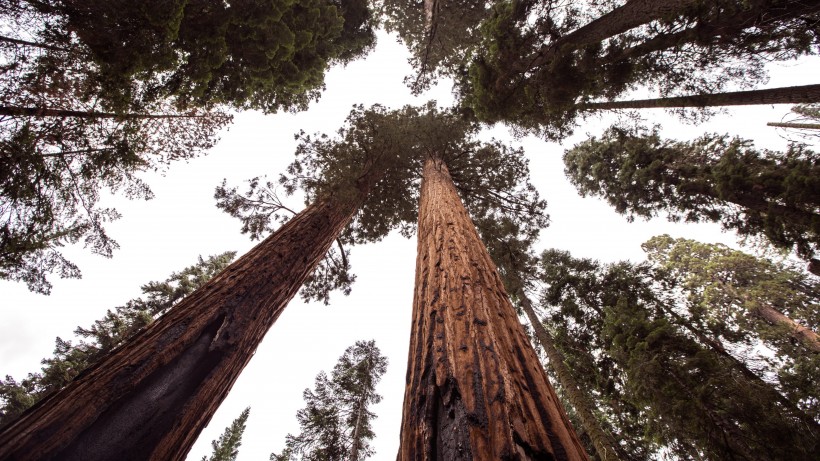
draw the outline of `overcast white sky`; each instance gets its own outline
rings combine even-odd
[[[131,202],[113,197],[105,204],[115,206],[124,217],[107,228],[121,246],[111,260],[91,255],[81,248],[67,248],[65,254],[83,270],[82,280],[55,280],[51,297],[32,294],[21,284],[0,281],[0,374],[22,379],[26,373],[40,369],[39,360],[51,355],[56,335],[68,340],[77,326],[88,326],[108,310],[140,295],[139,286],[151,280],[163,280],[171,273],[194,263],[198,255],[208,256],[232,249],[244,253],[254,244],[239,233],[239,223],[214,207],[213,190],[225,177],[234,186],[249,178],[266,174],[275,177],[292,161],[296,131],[335,133],[354,104],[381,104],[391,108],[437,99],[442,107],[452,104],[448,83],[414,99],[401,81],[410,71],[406,50],[391,37],[381,33],[376,50],[368,58],[328,72],[327,89],[320,102],[304,113],[269,116],[251,112],[241,113],[208,156],[171,166],[165,175],[144,175],[157,197],[149,202]],[[378,389],[385,399],[373,409],[380,417],[375,423],[374,460],[394,459],[397,449],[408,347],[415,258],[415,241],[392,235],[380,243],[352,249],[351,263],[358,278],[350,296],[334,295],[330,306],[303,303],[297,297],[280,317],[187,458],[194,461],[210,453],[210,444],[247,405],[252,407],[238,460],[266,460],[271,452],[282,450],[286,433],[299,431],[294,413],[303,406],[302,393],[320,370],[330,370],[345,349],[359,339],[374,339],[391,363]],[[598,135],[615,119],[610,116],[585,122],[573,137],[559,145],[530,137],[515,142],[503,127],[486,130],[483,136],[500,138],[524,147],[529,157],[533,182],[548,202],[552,225],[542,233],[540,248],[568,249],[575,255],[609,261],[644,258],[639,244],[661,233],[736,246],[734,235],[721,233],[717,225],[671,224],[661,219],[631,224],[598,199],[581,199],[563,175],[562,152],[590,134]],[[706,132],[723,132],[755,140],[759,147],[782,150],[787,144],[775,129],[766,127],[766,122],[780,120],[788,105],[735,108],[699,126],[683,125],[659,110],[641,112],[652,123],[661,123],[665,136],[688,140]],[[820,59],[812,58],[796,63],[774,65],[770,70],[770,87],[816,83],[820,70]],[[302,207],[301,200],[292,199],[290,207]]]

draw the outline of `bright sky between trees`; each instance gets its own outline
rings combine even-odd
[[[320,101],[303,113],[265,116],[255,112],[239,113],[219,144],[206,156],[171,166],[165,174],[144,175],[157,197],[149,202],[131,202],[118,197],[107,199],[124,217],[108,226],[109,233],[121,246],[109,260],[74,247],[64,253],[83,270],[83,279],[55,280],[51,297],[30,293],[24,284],[0,281],[0,372],[19,378],[39,369],[39,360],[51,354],[56,336],[70,340],[75,327],[89,325],[109,310],[139,295],[139,286],[195,263],[197,255],[209,256],[233,249],[242,254],[255,244],[239,233],[239,223],[214,207],[213,190],[226,177],[230,186],[256,176],[266,175],[275,179],[293,159],[295,131],[334,133],[342,124],[353,104],[381,104],[392,109],[436,99],[443,108],[453,103],[448,81],[415,98],[401,80],[411,72],[404,46],[382,32],[376,49],[368,58],[331,70],[326,77],[327,88]],[[303,405],[302,390],[311,386],[318,371],[331,369],[344,350],[356,341],[373,339],[390,362],[377,390],[385,399],[372,409],[380,416],[375,422],[374,460],[393,459],[397,450],[409,335],[415,261],[415,242],[394,234],[380,243],[354,248],[350,260],[357,279],[349,297],[334,293],[330,306],[303,303],[297,297],[280,317],[187,458],[195,461],[211,451],[210,444],[247,405],[252,407],[238,460],[260,460],[283,447],[286,433],[298,431],[295,413]],[[584,121],[574,135],[559,145],[531,137],[515,141],[502,126],[486,129],[482,136],[499,138],[523,146],[530,161],[532,180],[547,202],[552,225],[542,232],[539,250],[553,247],[571,251],[573,255],[611,261],[644,258],[639,245],[658,233],[738,246],[734,235],[721,232],[717,224],[686,225],[659,219],[629,223],[599,199],[581,199],[563,175],[562,152],[589,135],[598,135],[617,118],[610,114]],[[764,126],[788,113],[787,105],[732,108],[701,125],[683,124],[660,109],[640,112],[648,125],[660,124],[665,137],[690,140],[706,132],[720,132],[755,140],[758,147],[782,151],[787,143],[778,130]],[[771,66],[768,87],[811,84],[820,73],[820,57]],[[290,208],[302,208],[302,198],[293,196],[285,200]]]

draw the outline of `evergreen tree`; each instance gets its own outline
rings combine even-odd
[[[380,402],[382,397],[374,391],[386,369],[388,361],[376,346],[374,340],[357,342],[346,350],[333,369],[330,379],[323,371],[317,375],[313,390],[305,389],[303,396],[307,405],[296,414],[302,431],[296,436],[288,434],[285,448],[281,455],[271,454],[270,459],[276,461],[304,460],[308,461],[356,461],[366,459],[375,454],[368,442],[375,437],[370,422],[377,417],[368,407]]]
[[[795,133],[797,137],[812,140],[820,137],[820,108],[820,104],[804,104],[791,107],[791,116],[786,116],[782,122],[771,122],[767,124],[769,126],[790,129],[789,134]]]
[[[665,211],[671,220],[720,222],[724,228],[733,230],[742,236],[762,236],[776,247],[795,250],[801,257],[810,258],[820,242],[820,215],[816,214],[820,200],[820,167],[813,152],[803,145],[791,144],[784,153],[753,149],[751,142],[710,133],[690,143],[662,140],[657,131],[632,130],[610,127],[600,139],[592,138],[567,151],[564,157],[567,175],[581,195],[594,195],[604,197],[619,213],[648,218]]]
[[[540,8],[539,2],[504,2],[497,5],[493,17],[483,23],[482,32],[485,38],[468,71],[457,83],[463,102],[479,119],[489,122],[503,121],[550,138],[560,138],[571,132],[579,110],[592,100],[610,100],[640,86],[657,89],[661,96],[720,93],[730,85],[748,87],[765,79],[764,65],[772,60],[782,60],[817,52],[820,34],[817,28],[820,5],[793,0],[695,2],[682,0],[658,2],[630,1],[578,28],[559,8]]]
[[[118,244],[105,232],[105,224],[120,217],[118,211],[97,206],[101,192],[124,192],[128,198],[151,199],[150,189],[136,177],[137,172],[162,168],[171,160],[193,158],[213,146],[216,133],[231,120],[216,107],[254,108],[269,111],[303,109],[322,92],[325,72],[330,63],[346,63],[366,53],[375,43],[373,15],[364,0],[245,0],[223,3],[206,0],[145,2],[41,0],[3,4],[0,14],[15,36],[4,39],[0,52],[6,63],[0,71],[0,105],[5,116],[0,125],[0,278],[23,281],[34,291],[48,293],[51,286],[46,277],[51,272],[63,277],[80,277],[79,268],[64,258],[58,248],[81,241],[93,252],[109,257]],[[42,120],[45,114],[64,118]]]
[[[408,373],[403,412],[399,460],[426,458],[447,459],[504,459],[518,456],[528,459],[560,457],[584,461],[587,456],[565,414],[517,318],[494,265],[459,197],[445,162],[437,151],[430,151],[425,162],[419,211],[417,267]]]
[[[637,426],[628,424],[619,430],[627,446],[643,445],[653,452],[664,450],[685,459],[811,459],[820,438],[817,424],[792,408],[781,404],[775,389],[763,380],[750,378],[730,359],[686,334],[682,318],[668,315],[678,309],[665,294],[669,288],[654,286],[663,276],[646,266],[623,263],[603,266],[593,261],[575,259],[564,252],[552,251],[542,254],[543,270],[540,276],[546,287],[543,300],[553,308],[551,320],[561,326],[556,331],[559,346],[574,366],[572,370],[578,380],[597,394],[600,408],[609,408],[609,420],[618,426],[625,422],[637,422]]]
[[[374,44],[373,19],[365,1],[357,0],[339,2],[323,0],[278,1],[244,0],[216,4],[207,0],[131,2],[125,0],[76,2],[61,0],[40,0],[28,3],[20,10],[3,12],[13,17],[28,13],[40,20],[29,33],[44,43],[71,50],[76,56],[95,65],[85,74],[88,80],[98,86],[101,98],[118,111],[123,110],[139,87],[145,87],[154,96],[174,98],[180,107],[226,104],[239,108],[254,108],[272,112],[281,109],[305,109],[308,102],[318,97],[323,85],[323,74],[331,62],[347,62],[366,53]]]
[[[80,277],[80,269],[61,254],[60,246],[81,242],[93,252],[109,258],[118,245],[105,231],[106,223],[119,218],[120,214],[113,208],[103,208],[98,205],[100,196],[106,192],[120,192],[130,199],[151,199],[153,195],[149,186],[137,177],[140,172],[164,169],[171,161],[194,158],[215,145],[217,132],[230,121],[232,117],[216,112],[179,114],[172,109],[154,106],[159,112],[148,117],[107,116],[79,116],[75,114],[66,116],[11,115],[0,120],[0,234],[0,278],[25,282],[32,291],[48,294],[52,286],[46,276],[54,271],[62,277]]]
[[[218,440],[212,441],[213,454],[209,457],[203,456],[202,461],[235,461],[238,454],[238,450],[241,443],[242,436],[246,427],[246,422],[249,415],[250,407],[248,407],[228,426]]]
[[[404,79],[415,93],[425,90],[439,78],[456,76],[466,64],[480,42],[479,27],[482,21],[490,17],[492,11],[490,3],[473,0],[379,0],[379,4],[383,25],[388,32],[395,32],[403,43],[409,48],[411,55],[409,61],[417,74]]]
[[[820,409],[816,397],[820,392],[820,386],[809,377],[820,371],[819,343],[817,333],[820,316],[820,293],[803,274],[780,264],[716,244],[707,244],[685,239],[673,239],[666,234],[649,240],[643,246],[652,264],[682,290],[682,296],[692,324],[700,325],[700,330],[719,344],[730,344],[734,350],[755,350],[755,346],[762,343],[776,352],[773,358],[759,357],[755,369],[766,369],[768,376],[776,376],[780,388],[790,401],[795,402],[815,419],[820,419]]]
[[[124,305],[108,311],[103,319],[98,320],[89,328],[79,327],[73,332],[82,339],[76,344],[57,337],[53,357],[41,360],[44,366],[41,372],[31,373],[18,383],[12,377],[7,375],[5,381],[0,380],[0,398],[3,404],[0,410],[0,426],[4,426],[15,419],[24,411],[45,397],[62,389],[78,375],[166,312],[175,304],[201,286],[227,266],[235,256],[235,252],[228,252],[205,259],[200,257],[196,265],[188,267],[161,282],[150,282],[141,287],[144,296],[129,301]]]
[[[66,277],[80,277],[80,270],[62,255],[60,247],[81,242],[93,252],[109,257],[118,246],[105,229],[107,223],[121,216],[115,209],[99,207],[99,198],[107,192],[120,193],[131,199],[151,199],[151,189],[139,177],[140,172],[162,170],[172,161],[190,159],[202,154],[216,143],[218,133],[233,117],[217,109],[178,110],[170,101],[152,96],[146,88],[134,92],[116,111],[101,101],[101,85],[88,77],[97,67],[69,43],[66,48],[31,51],[28,47],[0,47],[0,53],[7,65],[0,69],[0,103],[3,115],[0,122],[0,278],[26,282],[32,291],[48,293],[51,287],[47,277],[51,272]],[[38,17],[28,22],[41,23]],[[25,8],[30,4],[19,2]]]
[[[344,242],[354,244],[371,239],[379,239],[396,226],[407,236],[415,227],[418,182],[446,164],[450,172],[446,182],[464,195],[467,212],[479,223],[506,218],[518,223],[527,222],[536,227],[545,223],[544,205],[526,179],[527,167],[520,151],[508,149],[496,142],[482,143],[473,140],[477,125],[437,111],[430,104],[426,109],[406,108],[401,111],[403,123],[401,139],[405,144],[399,146],[405,155],[390,168],[388,179],[380,183],[362,207],[352,226],[341,237]],[[407,390],[403,428],[402,456],[412,456],[413,450],[430,450],[420,438],[425,432],[454,438],[451,449],[460,446],[474,453],[485,452],[488,457],[522,446],[514,438],[522,434],[505,430],[503,439],[493,439],[492,447],[484,450],[463,437],[467,432],[496,430],[485,427],[479,430],[462,414],[452,427],[458,429],[457,435],[430,426],[429,415],[450,411],[443,405],[452,405],[453,412],[460,412],[458,402],[435,399],[426,404],[431,406],[427,412],[420,412],[419,394],[435,392],[412,380]],[[553,417],[553,430],[543,426],[533,427],[533,438],[521,443],[533,445],[532,451],[548,453],[551,449],[543,443],[551,436],[560,437],[574,453],[584,452],[574,440],[561,409],[556,404],[539,364],[535,376],[541,393],[531,397],[516,390],[509,403],[495,403],[481,411],[492,412],[494,428],[507,427],[519,420],[515,413],[530,402]],[[311,192],[321,187],[326,176],[316,174],[320,167],[342,172],[350,167],[339,152],[325,148],[302,152],[305,156],[296,162],[282,182],[286,189],[300,187]],[[241,203],[246,206],[228,209],[241,217],[248,232],[266,226],[280,208],[276,200],[268,200],[274,206],[261,206],[268,193],[262,188],[238,201],[228,200],[228,204]],[[523,366],[530,367],[534,354],[513,315],[509,327],[515,332],[513,341],[526,352],[524,357],[505,357],[496,362],[488,357],[485,366],[500,370]],[[464,381],[462,363],[457,363],[452,379],[445,376],[438,382],[450,382],[454,392],[467,392],[473,381]],[[394,144],[358,136],[360,148],[396,148]],[[493,277],[485,259],[480,265],[487,277]],[[500,297],[493,297],[503,309],[512,308]],[[481,243],[474,241],[473,249],[481,254]],[[515,387],[523,382],[520,375],[510,385]],[[418,356],[417,360],[429,363],[430,357]],[[415,316],[422,315],[417,305]],[[500,344],[491,347],[507,350]],[[439,258],[430,256],[429,262]],[[438,411],[432,406],[442,405]]]
[[[379,240],[394,228],[409,234],[416,222],[414,197],[421,163],[429,151],[436,150],[449,158],[473,216],[510,215],[533,221],[544,219],[542,202],[526,179],[526,162],[520,149],[511,149],[497,142],[480,143],[473,138],[479,126],[435,110],[432,104],[425,108],[407,108],[390,112],[377,106],[369,110],[355,107],[337,139],[301,134],[296,161],[283,181],[286,190],[305,189],[310,205],[202,288],[178,304],[148,330],[108,356],[82,378],[68,386],[57,399],[49,399],[0,432],[0,457],[11,455],[30,458],[78,456],[76,446],[93,447],[97,456],[122,459],[152,456],[164,459],[180,459],[230,388],[262,338],[338,237],[350,244]],[[127,440],[109,432],[114,427],[130,427]],[[52,436],[36,436],[41,430]]]
[[[361,161],[359,150],[348,151],[352,146],[378,156],[386,166],[385,177],[378,182],[350,224],[337,239],[344,248],[380,240],[396,228],[403,236],[410,237],[415,231],[423,161],[428,152],[438,149],[447,160],[457,189],[463,194],[466,207],[474,220],[483,221],[503,217],[519,222],[528,222],[534,229],[546,224],[545,206],[532,185],[527,182],[528,166],[522,150],[510,148],[496,141],[483,143],[474,139],[480,125],[437,110],[433,102],[421,108],[408,107],[391,112],[377,106],[367,111],[354,110],[364,115],[352,125],[350,144],[343,149],[324,135],[315,138],[302,134],[304,142],[297,152],[297,159],[279,179],[279,184],[286,194],[302,188],[310,200],[335,181],[350,174]],[[237,187],[229,188],[224,182],[216,191],[217,206],[242,221],[242,232],[256,240],[272,229],[275,222],[286,222],[291,213],[277,194],[273,182],[261,178],[249,179],[247,192],[240,193]],[[348,293],[355,277],[349,270],[346,250],[330,254],[302,292],[303,298],[326,301],[330,291],[338,288]]]
[[[346,171],[322,169],[322,173],[332,178],[308,207],[216,277],[179,303],[150,328],[110,354],[80,380],[76,380],[55,398],[49,399],[0,432],[0,458],[11,455],[33,459],[44,457],[142,459],[152,456],[161,459],[182,459],[222,400],[268,330],[353,216],[368,193],[381,178],[395,151],[368,152],[355,147],[356,136],[374,136],[380,127],[366,123],[377,117],[376,111],[351,113],[348,127],[341,130],[338,141],[303,139],[300,150],[327,148],[346,155],[352,163]],[[78,452],[78,447],[91,448],[94,453]],[[37,437],[38,430],[51,436]]]

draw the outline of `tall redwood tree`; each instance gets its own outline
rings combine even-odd
[[[45,459],[76,460],[183,460],[201,430],[208,422],[269,329],[358,210],[371,188],[381,177],[384,151],[372,155],[364,154],[354,169],[345,172],[347,180],[335,181],[323,188],[313,203],[266,239],[127,343],[84,372],[61,391],[45,399],[0,432],[0,459],[30,460]],[[352,122],[359,113],[351,115]]]
[[[457,193],[444,161],[434,155],[425,161],[419,212],[416,287],[413,305],[413,321],[398,461],[436,459],[459,460],[539,459],[586,460],[586,455],[554,392],[540,363],[525,334],[494,265]]]

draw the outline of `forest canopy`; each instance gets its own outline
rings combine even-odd
[[[475,459],[658,460],[662,459],[811,460],[820,449],[820,291],[820,164],[818,159],[820,2],[797,0],[586,0],[582,1],[328,0],[145,1],[0,0],[0,290],[6,321],[1,326],[0,459],[311,459]],[[194,258],[227,247],[240,250],[207,258]]]

